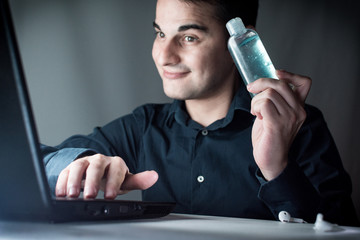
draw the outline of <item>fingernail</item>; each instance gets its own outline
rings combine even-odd
[[[107,190],[105,194],[105,198],[114,198],[116,195],[115,190],[114,192],[111,188],[110,190]]]
[[[59,196],[65,196],[66,194],[65,189],[61,188],[57,188],[59,189],[56,189],[56,195]]]
[[[250,84],[247,84],[247,88],[248,90],[251,89],[252,85],[252,83],[248,83]]]
[[[77,188],[73,187],[70,187],[68,190],[68,195],[71,196],[77,196],[79,194]]]
[[[89,187],[85,187],[84,190],[84,197],[93,197],[95,194],[95,190],[93,188]]]

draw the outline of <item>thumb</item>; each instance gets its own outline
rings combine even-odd
[[[158,174],[157,172],[152,170],[153,171],[146,171],[135,174],[129,173],[126,175],[123,183],[120,190],[122,193],[133,190],[144,190],[149,188],[155,184],[157,182],[158,178]]]

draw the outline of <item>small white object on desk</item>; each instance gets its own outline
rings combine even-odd
[[[334,232],[340,231],[343,229],[336,224],[333,224],[324,220],[323,219],[323,214],[319,213],[317,216],[316,221],[314,225],[314,229],[317,231],[326,232]]]
[[[286,211],[281,211],[280,213],[279,211],[278,217],[281,222],[296,223],[308,223],[302,219],[298,218],[295,218],[291,217],[291,215]]]

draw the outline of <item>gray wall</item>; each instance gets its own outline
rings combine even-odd
[[[360,133],[360,102],[358,98],[360,90],[360,6],[360,2],[355,0],[268,0],[260,0],[260,9],[258,21],[258,30],[273,61],[276,68],[282,68],[294,72],[309,76],[314,80],[307,102],[321,109],[336,142],[346,168],[353,180],[353,199],[357,209],[358,216],[360,217]]]
[[[88,134],[94,126],[103,125],[119,116],[126,114],[141,104],[151,102],[168,102],[162,91],[161,82],[151,58],[151,49],[153,38],[152,24],[156,0],[120,0],[11,0],[21,51],[41,140],[44,143],[53,145],[75,133]],[[307,101],[323,111],[341,154],[345,167],[352,176],[354,187],[353,198],[358,207],[358,215],[360,215],[360,199],[359,176],[360,169],[359,112],[360,108],[357,93],[360,89],[359,76],[360,70],[359,66],[360,18],[358,13],[360,9],[358,1],[312,0],[260,0],[260,8],[257,28],[276,67],[310,76],[314,79],[312,89]],[[131,197],[138,198],[138,192]]]
[[[120,116],[131,112],[135,107],[148,102],[160,102],[169,101],[163,93],[161,81],[151,57],[152,42],[154,38],[152,23],[155,15],[155,0],[128,1],[108,0],[103,1],[95,0],[11,0],[19,43],[40,135],[42,142],[52,145],[56,144],[75,133],[88,134],[95,126],[102,125]]]
[[[152,102],[170,102],[163,92],[161,81],[151,57],[151,51],[154,34],[152,23],[154,21],[156,0],[100,0],[10,0],[17,34],[27,80],[41,142],[50,145],[55,145],[74,134],[89,134],[95,126],[101,126],[118,117],[129,113],[136,107],[142,104]],[[118,198],[139,200],[141,197],[140,191],[134,191]]]

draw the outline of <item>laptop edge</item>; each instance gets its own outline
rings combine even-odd
[[[0,77],[0,107],[2,114],[0,121],[0,165],[0,183],[8,183],[3,187],[0,199],[0,219],[62,221],[111,220],[161,217],[170,213],[175,208],[175,203],[160,203],[136,201],[108,200],[97,199],[93,200],[73,199],[52,199],[40,151],[38,138],[22,66],[20,55],[17,44],[8,0],[0,0]],[[13,151],[14,146],[21,150]]]

